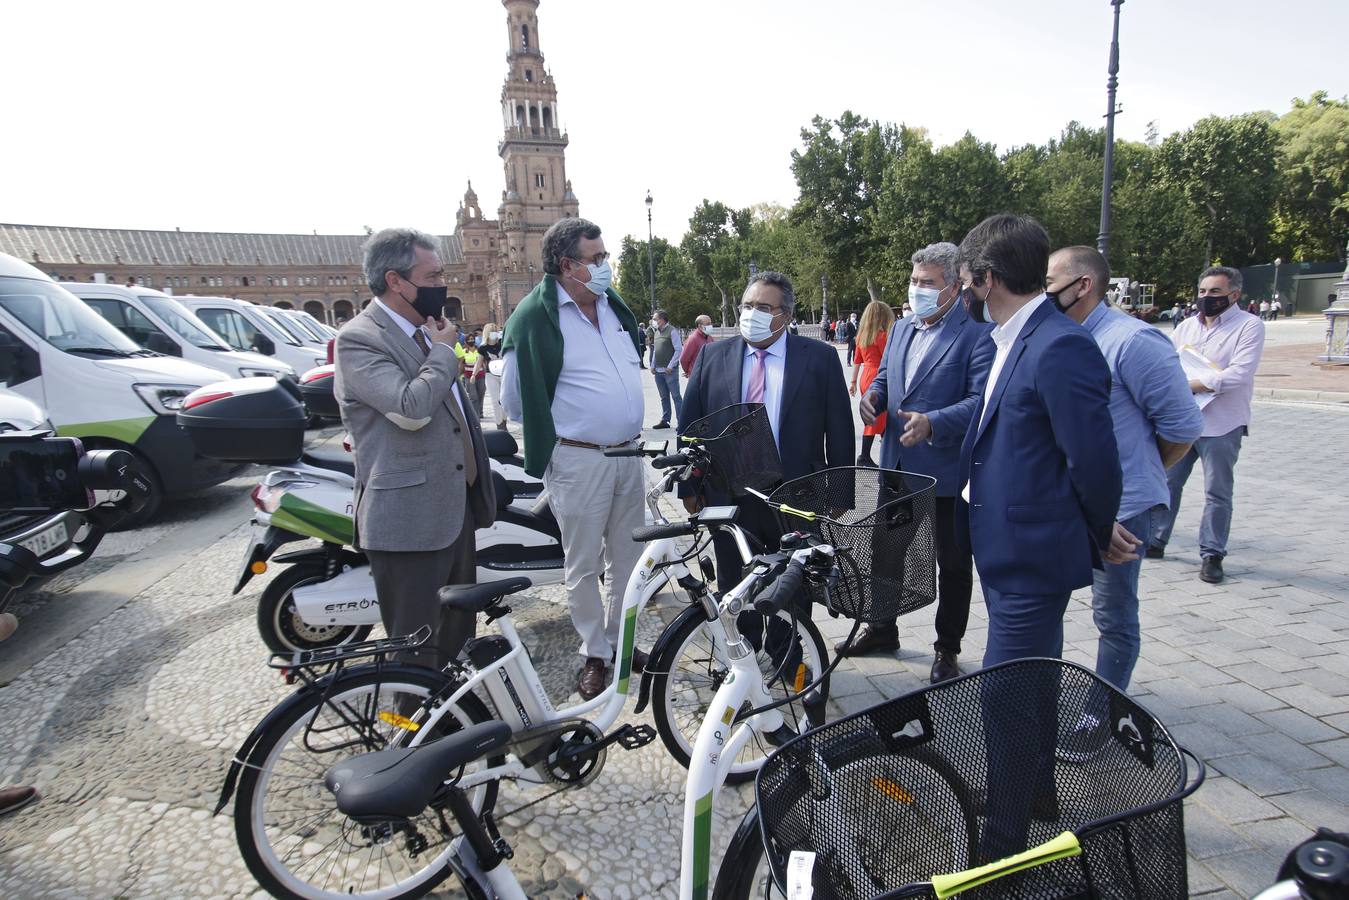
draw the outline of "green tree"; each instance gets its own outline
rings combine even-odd
[[[885,171],[898,146],[899,134],[895,126],[878,124],[846,110],[836,121],[814,116],[810,127],[801,129],[802,149],[791,151],[791,165],[800,195],[790,214],[794,225],[809,224],[824,249],[830,272],[843,278],[860,275],[872,297],[878,296],[872,279],[878,263],[881,240],[871,227],[869,211],[881,188]]]
[[[1317,91],[1306,100],[1294,99],[1292,109],[1273,124],[1282,150],[1280,166],[1283,183],[1274,217],[1275,240],[1285,258],[1308,260],[1342,259],[1345,251],[1345,241],[1349,234],[1349,101],[1328,99],[1325,91]]]
[[[1188,131],[1167,137],[1159,148],[1159,184],[1179,190],[1194,213],[1204,222],[1205,259],[1236,266],[1265,261],[1269,256],[1271,231],[1270,224],[1279,188],[1279,141],[1271,123],[1273,116],[1267,113],[1249,113],[1226,118],[1211,116],[1200,120]]]
[[[722,309],[733,315],[733,299],[729,293],[740,269],[739,260],[751,229],[751,214],[749,210],[733,210],[722,203],[709,201],[705,199],[690,217],[688,229],[680,245],[699,281],[707,298],[715,308],[706,312],[720,322]]]

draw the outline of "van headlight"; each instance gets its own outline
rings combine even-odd
[[[198,385],[166,384],[136,384],[132,386],[144,403],[157,415],[173,415],[181,408],[184,398],[199,387]]]

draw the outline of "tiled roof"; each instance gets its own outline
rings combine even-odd
[[[319,235],[152,231],[7,224],[0,223],[0,251],[31,263],[36,250],[42,264],[75,264],[77,253],[81,263],[132,266],[234,265],[239,266],[359,266],[366,235]],[[442,235],[442,258],[446,264],[463,263],[462,247],[456,235]]]

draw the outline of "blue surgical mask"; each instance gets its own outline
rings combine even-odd
[[[762,342],[772,337],[774,333],[773,324],[774,315],[754,308],[742,308],[739,319],[739,329],[743,338],[751,344]]]
[[[586,264],[590,276],[589,281],[584,284],[586,289],[597,296],[605,295],[612,282],[612,269],[607,259],[599,264],[592,263]]]
[[[915,316],[921,319],[925,319],[933,315],[940,308],[940,297],[942,290],[916,286],[911,284],[909,288],[909,302]]]

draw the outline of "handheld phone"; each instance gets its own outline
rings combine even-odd
[[[82,443],[75,438],[31,437],[26,439],[0,439],[0,509],[7,511],[44,513],[87,508],[93,505],[94,499],[79,475],[79,463],[84,454]]]

